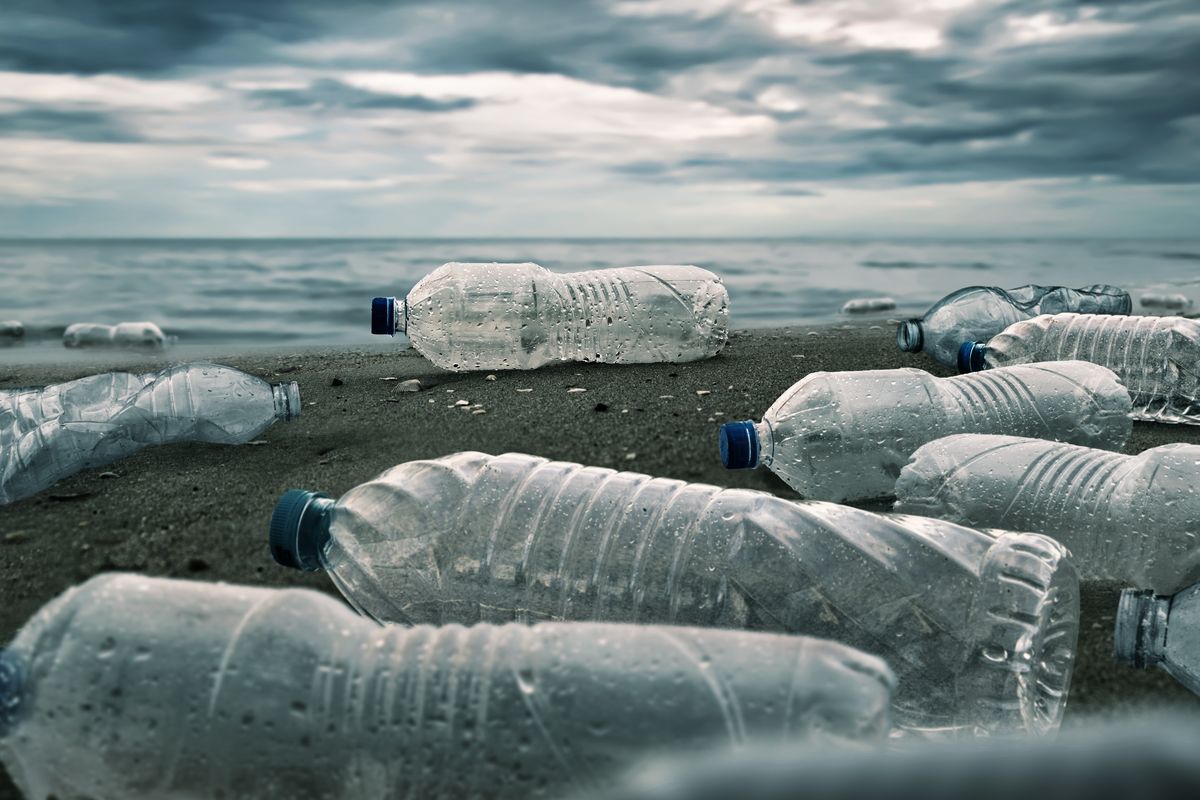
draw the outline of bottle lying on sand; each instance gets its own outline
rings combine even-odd
[[[1043,314],[1074,312],[1090,314],[1127,315],[1132,312],[1132,299],[1128,293],[1114,286],[1099,284],[1076,289],[1028,285],[1006,290],[995,287],[972,286],[961,289],[947,296],[932,307],[922,318],[909,320],[901,324],[897,330],[897,344],[904,352],[924,352],[945,366],[956,366],[959,348],[964,341],[986,341],[1014,323]]]
[[[381,334],[405,333],[415,348],[438,367],[454,371],[485,369],[530,369],[562,361],[585,361],[609,363],[683,362],[709,358],[721,350],[727,339],[728,294],[718,275],[694,266],[644,266],[555,274],[535,264],[448,263],[426,276],[404,298],[376,297],[372,305],[372,333]]]
[[[1178,310],[1190,308],[1193,304],[1192,299],[1181,293],[1167,293],[1151,292],[1141,295],[1139,299],[1141,306],[1148,308],[1160,308]]]
[[[109,325],[90,323],[77,323],[70,326],[64,332],[63,345],[70,348],[93,347],[118,347],[160,349],[175,342],[175,337],[167,337],[158,325],[152,322],[123,322],[116,325]]]
[[[1039,317],[1012,325],[986,343],[965,341],[960,349],[959,370],[965,372],[1024,363],[1068,359],[1078,359],[1105,366],[1114,371],[1130,392],[1133,419],[1167,423],[1200,424],[1200,320],[1153,316],[1111,317],[1074,314],[1058,314]]]
[[[495,798],[558,797],[564,790],[603,785],[638,758],[666,749],[728,748],[757,741],[883,740],[893,677],[884,662],[837,643],[779,635],[646,626],[575,624],[380,627],[325,594],[151,578],[116,573],[99,576],[58,597],[27,623],[0,657],[0,757],[25,797],[148,798]]]
[[[43,388],[0,391],[0,505],[25,498],[80,470],[106,464],[136,452],[145,446],[183,441],[238,444],[252,440],[278,420],[291,420],[300,414],[299,386],[294,382],[274,385],[228,367],[209,364],[180,364],[155,373],[105,373]]]
[[[766,466],[806,499],[836,501],[861,500],[893,495],[896,479],[911,454],[923,444],[958,432],[1011,433],[1120,450],[1131,431],[1129,394],[1109,369],[1074,360],[1016,367],[942,379],[916,369],[811,373],[786,391],[758,421],[729,422],[720,427],[719,442],[722,461],[729,470]]]
[[[1090,580],[1115,580],[1168,593],[1200,577],[1200,496],[1195,490],[1200,445],[1170,443],[1132,456],[1074,445],[1020,437],[970,434],[942,438],[918,449],[897,480],[895,511],[941,518],[969,526],[1040,532],[1055,538],[1069,549],[1082,578]]]
[[[834,504],[790,502],[765,493],[721,488],[517,455],[460,454],[399,465],[335,500],[296,489],[283,496],[271,520],[271,553],[284,566],[326,571],[351,604],[376,620],[428,624],[575,619],[762,629],[834,639],[884,658],[900,678],[893,717],[904,730],[956,734],[1052,731],[1059,725],[1072,669],[1078,617],[1078,581],[1061,545],[1039,534],[990,534],[931,519],[883,516]]]
[[[1121,595],[1114,628],[1114,657],[1120,663],[1139,668],[1160,667],[1193,692],[1200,695],[1200,582],[1170,595],[1157,595],[1151,590],[1125,589]]]
[[[872,313],[895,309],[896,305],[894,299],[890,297],[872,297],[870,298],[859,298],[850,300],[843,304],[841,312],[847,314]]]
[[[0,339],[18,339],[24,337],[25,333],[25,329],[22,322],[15,320],[0,321]]]

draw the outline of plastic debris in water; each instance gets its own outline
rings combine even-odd
[[[97,347],[118,347],[160,349],[175,342],[175,337],[167,337],[154,322],[123,322],[116,325],[108,325],[92,323],[78,323],[70,325],[63,334],[63,345],[70,348]]]
[[[895,300],[890,297],[877,297],[875,298],[860,298],[847,301],[841,308],[841,312],[849,314],[879,312],[895,309],[896,305]]]

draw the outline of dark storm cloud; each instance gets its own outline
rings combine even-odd
[[[88,111],[72,111],[38,108],[7,112],[0,112],[0,137],[12,138],[16,137],[67,140],[102,143],[127,143],[145,141],[120,118],[108,113]]]
[[[377,93],[350,86],[334,79],[320,79],[303,89],[279,89],[257,90],[247,93],[249,98],[262,107],[367,110],[408,110],[426,112],[442,112],[460,110],[474,106],[478,102],[470,98],[456,98],[444,100],[418,95],[400,95]]]

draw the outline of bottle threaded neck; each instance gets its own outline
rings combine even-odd
[[[896,337],[897,345],[902,352],[920,352],[923,348],[923,331],[920,319],[911,319],[901,323],[897,328]]]
[[[1114,657],[1117,662],[1138,668],[1148,668],[1162,662],[1165,645],[1170,606],[1170,597],[1155,595],[1152,590],[1125,589],[1121,594],[1114,627]]]
[[[26,673],[23,660],[10,649],[0,648],[0,737],[7,735],[15,726],[19,719],[23,706],[23,699],[26,689]]]
[[[301,416],[301,405],[299,387],[296,381],[272,385],[276,417],[287,422]]]

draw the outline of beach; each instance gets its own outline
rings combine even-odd
[[[267,549],[268,522],[278,496],[291,487],[318,490],[335,497],[397,463],[465,450],[518,452],[717,485],[765,490],[790,498],[796,495],[767,470],[725,471],[717,453],[717,428],[722,421],[758,418],[790,384],[812,371],[919,367],[940,375],[952,374],[926,357],[897,351],[893,325],[878,319],[850,325],[738,331],[718,357],[697,363],[620,366],[575,364],[524,372],[449,374],[397,342],[357,347],[231,353],[211,358],[275,382],[298,381],[304,405],[300,419],[274,425],[254,444],[238,447],[185,444],[146,449],[129,459],[71,477],[34,497],[0,509],[0,641],[8,641],[31,614],[61,591],[100,572],[119,570],[182,578],[276,586],[308,586],[337,596],[328,578],[276,566]],[[1111,629],[1120,586],[1089,583],[1084,584],[1078,660],[1064,725],[1164,706],[1200,713],[1200,700],[1160,671],[1135,671],[1111,660]],[[0,389],[54,383],[113,369],[150,371],[175,359],[169,351],[158,357],[110,354],[51,364],[0,364]],[[1138,424],[1124,452],[1131,453],[1175,441],[1200,443],[1200,427]],[[18,797],[6,778],[0,780],[0,797]],[[421,381],[421,391],[401,391],[412,378]],[[886,511],[885,502],[863,507]]]

